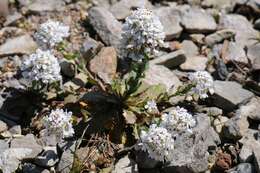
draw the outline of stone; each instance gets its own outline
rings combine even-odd
[[[9,130],[9,132],[13,134],[14,135],[21,135],[22,132],[21,127],[20,125],[16,125],[12,126]]]
[[[244,103],[254,96],[255,95],[251,92],[247,90],[243,89],[241,85],[235,82],[227,81],[218,81],[218,80],[214,82],[215,93],[212,97],[213,104],[218,107],[226,111],[231,111],[233,110],[241,104]]]
[[[18,55],[25,54],[29,54],[33,53],[36,49],[37,48],[37,44],[36,44],[31,36],[26,34],[26,35],[19,36],[14,38],[8,39],[4,44],[0,45],[0,57],[16,55],[17,53]]]
[[[94,57],[101,49],[104,45],[100,42],[98,42],[95,40],[89,37],[83,42],[83,44],[81,50],[81,52],[84,58],[87,61]]]
[[[29,5],[27,10],[28,10],[29,13],[39,13],[49,11],[62,11],[64,9],[65,3],[63,0],[54,0],[56,1],[50,0],[35,0],[34,2]]]
[[[115,167],[113,171],[111,172],[114,173],[138,173],[138,171],[137,164],[131,159],[130,159],[128,155],[124,156],[123,158],[119,159],[117,163],[116,162]]]
[[[0,3],[0,18],[1,16],[6,17],[9,13],[8,0],[1,0]]]
[[[201,113],[204,113],[211,117],[217,117],[222,115],[223,114],[223,110],[216,107],[206,107],[199,110]]]
[[[150,9],[152,8],[152,4],[147,0],[121,0],[111,6],[110,10],[113,15],[119,20],[125,19],[127,16],[131,15],[132,9],[141,8],[145,8]]]
[[[253,9],[255,13],[256,13],[260,14],[260,1],[258,0],[248,0],[246,4],[247,5]]]
[[[34,164],[35,164],[41,167],[48,168],[55,166],[58,162],[59,160],[56,147],[46,147],[42,150],[44,151],[34,159]]]
[[[184,12],[181,22],[184,27],[188,32],[193,33],[209,33],[215,31],[217,27],[217,25],[213,17],[204,10],[203,9],[195,8],[191,8]]]
[[[224,116],[218,116],[215,120],[214,118],[213,125],[215,129],[218,134],[221,134],[222,130],[222,129],[224,125],[224,124],[230,119]]]
[[[260,173],[260,153],[259,149],[260,145],[256,146],[258,147],[255,146],[253,152],[254,159],[254,163],[256,170],[257,173]]]
[[[84,73],[80,72],[82,73],[77,74],[72,80],[67,82],[63,85],[65,90],[68,91],[74,91],[79,89],[80,88],[85,86],[88,80],[88,76]]]
[[[101,50],[98,54],[98,55],[93,58],[89,63],[89,65],[90,71],[96,74],[106,83],[111,83],[113,79],[115,76],[117,68],[117,56],[116,49],[112,47],[105,47],[101,49]]]
[[[242,47],[254,44],[256,41],[251,38],[257,38],[258,34],[256,30],[254,30],[252,25],[244,16],[236,14],[227,14],[220,16],[219,23],[220,30],[221,29],[232,29],[236,32],[235,39],[238,44],[242,45]]]
[[[23,17],[21,13],[17,12],[13,13],[15,14],[8,15],[6,18],[6,22],[5,20],[4,26],[7,26],[15,24],[18,20],[22,19],[22,17]]]
[[[75,76],[76,72],[76,66],[73,61],[66,60],[62,60],[64,61],[60,62],[61,72],[64,76],[71,78],[73,78]]]
[[[122,24],[118,21],[116,19],[107,9],[100,7],[93,7],[88,11],[89,15],[89,19],[91,24],[94,28],[104,43],[108,46],[118,47],[120,44],[122,29]]]
[[[203,34],[190,34],[191,40],[195,43],[199,44],[200,45],[204,44],[205,35]]]
[[[225,172],[230,173],[253,173],[255,172],[254,169],[253,165],[250,163],[240,163],[240,164],[233,168]]]
[[[230,29],[222,29],[224,30],[220,30],[216,32],[205,37],[205,42],[208,46],[212,46],[217,43],[219,43],[225,40],[225,39],[229,39],[235,36],[235,34],[236,34],[234,30]]]
[[[254,97],[256,98],[252,98],[247,104],[241,106],[239,112],[240,110],[240,114],[244,114],[242,115],[249,117],[251,119],[256,121],[260,121],[260,116],[259,111],[260,113],[260,106],[259,108],[260,102],[260,98],[258,97]]]
[[[217,0],[219,1],[211,0],[203,0],[202,5],[202,6],[207,7],[211,7],[216,8],[221,10],[223,9],[228,12],[231,11],[232,11],[236,4],[236,1],[234,0]]]
[[[192,56],[195,56],[199,54],[199,48],[195,45],[197,44],[192,43],[194,42],[189,40],[184,40],[181,44],[181,48],[184,52],[185,54],[188,58]]]
[[[260,70],[260,55],[259,57],[260,53],[260,44],[252,44],[254,45],[249,45],[247,51],[247,56],[250,61],[252,65],[252,69],[255,70]]]
[[[188,57],[185,62],[186,63],[181,64],[180,67],[182,70],[189,71],[202,71],[206,69],[207,64],[208,60],[207,57],[203,56],[196,56],[192,57]]]
[[[10,147],[13,148],[19,148],[30,149],[31,151],[30,155],[28,155],[29,158],[33,158],[37,156],[42,150],[42,146],[39,145],[36,140],[33,134],[28,134],[25,136],[20,137],[22,138],[14,138],[11,142],[11,143]]]
[[[0,153],[0,168],[1,168],[3,173],[12,173],[16,171],[22,159],[26,158],[27,156],[31,154],[32,150],[28,148],[9,148],[11,149],[7,149],[2,153]]]
[[[7,124],[4,122],[0,120],[0,133],[1,133],[7,130],[8,128]]]
[[[3,153],[7,148],[8,150],[9,146],[8,142],[4,140],[0,140],[0,156],[2,152]],[[0,163],[0,165],[1,165],[1,164]]]
[[[260,19],[257,19],[254,23],[254,28],[258,30],[260,30]]]
[[[64,141],[64,143],[58,144],[59,149],[62,151],[62,154],[59,162],[57,167],[57,171],[59,172],[66,173],[70,173],[73,165],[74,159],[74,155],[76,148],[76,141]]]
[[[159,65],[150,65],[150,66],[146,72],[145,73],[145,77],[143,80],[143,82],[149,85],[156,85],[161,84],[165,85],[167,90],[172,92],[176,91],[179,86],[182,85],[182,84],[176,75],[171,71],[167,68],[163,66]]]
[[[178,67],[178,66],[186,61],[186,57],[183,51],[181,50],[177,50],[179,51],[175,51],[161,56],[154,59],[149,62],[152,64],[159,65],[163,65],[168,68],[171,69]]]
[[[161,8],[157,8],[154,10],[154,14],[159,17],[159,19],[163,26],[164,27],[164,31],[166,35],[166,40],[171,40],[175,38],[179,38],[179,37],[181,34],[183,29],[180,24],[180,13],[178,9],[170,7],[159,7]]]

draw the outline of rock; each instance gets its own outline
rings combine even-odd
[[[54,0],[56,1],[50,0],[36,0],[28,6],[28,12],[33,13],[39,13],[49,11],[62,11],[64,9],[65,3],[63,0]]]
[[[240,164],[233,168],[227,171],[227,173],[253,173],[255,172],[254,169],[253,165],[249,163],[240,163]]]
[[[127,154],[126,156],[120,159],[119,160],[115,165],[115,167],[113,171],[111,172],[114,173],[138,173],[138,170],[137,165],[132,159],[131,160]]]
[[[19,165],[21,160],[25,158],[29,155],[31,154],[32,150],[27,148],[9,148],[11,149],[7,149],[2,153],[0,153],[0,168],[2,169],[3,173],[12,173],[16,171]]]
[[[255,146],[253,152],[254,159],[254,163],[256,170],[257,173],[260,173],[260,153],[259,149],[260,145],[256,146],[258,147]]]
[[[80,88],[85,86],[88,81],[88,76],[84,73],[80,73],[76,75],[75,78],[74,78],[70,81],[66,82],[64,85],[64,89],[67,91],[74,91],[79,89]]]
[[[199,54],[199,48],[195,45],[197,44],[192,43],[194,42],[189,40],[184,40],[181,44],[181,48],[184,52],[187,57],[195,56]]]
[[[33,53],[36,49],[37,48],[37,44],[34,41],[30,35],[24,35],[10,39],[7,40],[4,44],[0,45],[0,57],[6,56],[10,56],[18,54],[29,54]]]
[[[124,19],[131,14],[132,9],[141,8],[145,8],[150,9],[152,8],[152,4],[147,0],[120,0],[120,1],[112,5],[110,9],[111,13],[119,20],[120,20]]]
[[[258,0],[248,0],[246,4],[247,5],[253,9],[255,13],[256,13],[260,14],[260,1]]]
[[[222,130],[222,129],[224,125],[224,124],[230,119],[224,116],[220,116],[215,119],[214,120],[213,125],[215,129],[218,134],[221,134]]]
[[[9,0],[1,0],[0,3],[0,18],[1,16],[6,17],[7,16],[9,12],[8,1]]]
[[[2,153],[7,149],[9,148],[9,145],[7,141],[1,140],[0,141],[0,156],[1,154]],[[1,166],[1,162],[0,160],[0,164]]]
[[[8,128],[7,124],[4,122],[0,120],[0,133],[1,133],[7,130]]]
[[[260,30],[260,19],[257,19],[254,24],[254,28],[258,30]]]
[[[179,51],[175,51],[161,56],[154,59],[150,61],[151,64],[162,65],[163,65],[168,68],[171,69],[178,67],[178,66],[186,61],[186,57],[183,51],[181,50],[177,50]]]
[[[207,36],[206,35],[205,42],[208,46],[212,46],[217,43],[219,43],[225,40],[225,39],[229,39],[235,36],[235,31],[231,29],[225,29],[218,31],[215,33],[211,34]]]
[[[240,44],[242,47],[254,44],[256,41],[251,38],[256,38],[258,35],[257,31],[253,29],[252,25],[244,16],[236,14],[228,14],[226,15],[222,15],[219,20],[219,25],[221,29],[233,29],[236,33],[235,37],[236,43]]]
[[[164,28],[164,31],[166,35],[166,40],[170,40],[175,38],[179,38],[183,29],[180,25],[180,13],[178,10],[178,9],[170,7],[159,7],[161,8],[157,8],[154,10],[154,14],[159,17],[159,19],[161,22]]]
[[[15,23],[23,17],[21,13],[15,12],[14,14],[8,15],[6,18],[6,22],[5,20],[4,26],[8,26],[14,24]]]
[[[252,119],[252,120],[259,121],[260,121],[260,113],[259,115],[260,109],[259,105],[260,103],[260,98],[258,97],[254,97],[256,98],[252,98],[246,105],[242,105],[240,108],[240,114],[244,114],[243,115],[248,117]]]
[[[202,6],[207,7],[211,7],[216,8],[221,10],[223,9],[228,12],[231,11],[232,11],[236,4],[236,0],[217,0],[219,1],[211,0],[203,0],[202,5]]]
[[[49,173],[51,172],[47,169],[41,168],[36,166],[36,165],[29,163],[25,163],[24,165],[23,163],[22,169],[22,173]]]
[[[255,70],[260,70],[260,55],[259,57],[260,51],[260,45],[258,44],[255,44],[248,46],[247,52],[247,56],[250,61],[252,65],[252,69]]]
[[[250,91],[243,89],[241,85],[235,82],[227,81],[215,81],[214,83],[215,93],[212,97],[214,105],[226,111],[231,111],[237,107],[239,105],[247,101],[251,98],[253,97],[253,93],[250,92]]]
[[[70,77],[68,78],[73,78],[75,76],[76,72],[76,67],[74,63],[72,62],[74,61],[63,60],[60,64],[61,69],[61,73],[65,76]]]
[[[205,35],[201,34],[190,34],[191,39],[193,42],[201,45],[204,44]]]
[[[201,56],[196,56],[192,57],[188,57],[185,62],[186,63],[181,64],[180,67],[182,70],[189,71],[202,71],[206,69],[207,64],[208,60],[207,57]]]
[[[87,61],[94,57],[101,49],[104,45],[100,42],[98,42],[95,40],[89,37],[84,41],[82,48],[81,47],[81,52],[83,56]]]
[[[177,76],[171,71],[167,68],[163,66],[159,65],[150,65],[149,69],[145,72],[145,78],[143,79],[144,83],[148,84],[149,85],[154,85],[161,84],[165,85],[168,91],[171,90],[172,90],[172,92],[176,91],[177,89],[181,84],[181,83]]]
[[[21,127],[20,125],[15,125],[13,126],[9,129],[9,132],[14,135],[21,135],[22,132]]]
[[[103,48],[102,48],[98,55],[93,58],[89,63],[89,65],[90,71],[98,75],[103,81],[110,84],[115,76],[117,68],[117,56],[116,49],[112,47],[105,47]]]
[[[207,14],[205,10],[200,9],[196,8],[191,8],[186,11],[183,14],[181,22],[182,24],[188,32],[193,33],[209,33],[215,31],[217,27],[217,25],[214,19],[211,15]]]
[[[60,160],[58,164],[57,171],[59,172],[66,173],[70,173],[72,168],[74,159],[74,155],[76,148],[76,142],[74,141],[67,141],[63,143],[58,145],[60,150],[62,151],[62,154]]]
[[[116,19],[109,11],[104,8],[100,7],[94,7],[89,10],[89,18],[90,22],[94,28],[101,38],[104,43],[109,46],[118,47],[120,43],[122,30],[122,24],[118,21]]]
[[[11,143],[10,147],[13,148],[19,148],[30,149],[31,151],[30,155],[28,155],[29,158],[33,158],[37,156],[42,150],[42,147],[37,143],[35,138],[33,134],[27,134],[27,135],[20,138],[16,138],[11,141]]]
[[[204,113],[211,117],[217,117],[222,115],[223,114],[223,110],[216,107],[206,107],[204,108],[200,110],[198,110],[202,113]]]
[[[34,159],[34,163],[39,166],[42,167],[47,168],[45,167],[49,168],[52,167],[56,164],[58,163],[59,159],[57,153],[56,147],[46,147],[42,150],[44,150],[41,154]]]

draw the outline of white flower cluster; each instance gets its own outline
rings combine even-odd
[[[43,51],[40,49],[38,49],[35,54],[30,55],[29,58],[24,61],[21,66],[22,74],[22,75],[30,84],[34,81],[39,81],[43,83],[44,84],[50,84],[57,81],[60,81],[62,78],[60,74],[61,69],[59,63],[57,59],[54,55],[52,55],[50,51]]]
[[[141,134],[140,138],[141,142],[138,144],[137,148],[142,150],[148,152],[149,156],[154,159],[159,161],[163,161],[165,160],[170,161],[172,157],[172,152],[174,149],[174,139],[173,139],[171,134],[169,133],[168,133],[167,129],[166,129],[162,127],[157,127],[155,124],[151,125],[148,132],[142,131]]]
[[[202,99],[204,99],[208,97],[208,93],[213,94],[214,92],[214,82],[212,76],[206,71],[196,71],[198,72],[191,73],[189,76],[189,78],[194,86],[191,91],[191,93],[193,96],[197,96]]]
[[[176,108],[167,113],[165,113],[162,115],[162,119],[161,126],[167,129],[173,136],[177,135],[182,132],[189,131],[187,132],[192,132],[191,128],[195,126],[196,124],[196,122],[192,116],[186,109],[178,107],[176,107]]]
[[[162,46],[163,46],[164,42],[165,34],[163,31],[163,27],[157,16],[153,15],[154,14],[150,11],[146,9],[141,8],[131,13],[133,14],[126,18],[126,22],[123,26],[123,35],[122,33],[123,41],[123,55],[136,61],[141,61],[146,55],[150,57],[155,56],[158,52],[158,48]]]
[[[74,135],[74,130],[72,126],[71,121],[72,112],[68,112],[61,109],[55,109],[57,110],[52,110],[50,114],[48,116],[44,117],[44,125],[49,135],[50,134],[60,135],[64,138],[70,137]]]
[[[147,101],[146,105],[144,107],[148,112],[149,113],[154,113],[158,112],[158,110],[156,102],[153,100],[149,100],[151,101]]]
[[[48,20],[48,21],[40,25],[40,27],[36,33],[35,34],[35,38],[37,42],[40,46],[49,48],[54,46],[58,43],[60,43],[63,39],[64,38],[69,36],[69,26],[65,26],[65,25],[57,21]]]

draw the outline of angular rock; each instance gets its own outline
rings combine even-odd
[[[110,84],[115,76],[117,68],[117,56],[116,49],[112,47],[105,47],[103,48],[102,48],[98,55],[93,58],[90,62],[89,65],[90,71],[98,75],[103,81]]]
[[[9,148],[9,145],[7,141],[1,140],[0,141],[0,154],[4,152],[5,150]],[[1,165],[1,164],[0,163],[0,165]]]
[[[259,149],[260,145],[258,145],[254,147],[253,153],[254,159],[254,163],[256,170],[257,173],[260,173],[260,153]]]
[[[132,159],[131,160],[127,154],[126,156],[120,159],[115,165],[115,167],[113,171],[111,172],[114,173],[138,173],[138,170],[137,165]]]
[[[254,97],[256,98],[252,98],[246,105],[242,105],[239,110],[239,113],[252,119],[252,120],[259,121],[260,121],[260,116],[259,111],[260,113],[260,106],[259,108],[260,102],[260,98],[258,97]]]
[[[187,57],[195,56],[199,54],[199,48],[195,45],[197,44],[192,43],[194,42],[189,40],[184,40],[181,44],[181,48],[184,52]]]
[[[46,147],[42,150],[44,150],[41,154],[34,159],[34,163],[39,166],[42,167],[47,168],[45,167],[49,168],[52,167],[57,163],[58,163],[59,160],[56,147]]]
[[[8,1],[9,0],[1,0],[0,3],[0,18],[1,16],[6,17],[7,16],[9,12]]]
[[[15,55],[18,54],[18,55],[25,54],[30,54],[34,52],[37,47],[37,45],[34,41],[30,35],[24,35],[10,39],[7,40],[4,44],[0,45],[0,57],[7,56]]]
[[[240,163],[240,164],[233,168],[227,171],[227,173],[254,173],[255,171],[254,167],[253,166],[251,163]]]
[[[255,70],[260,70],[260,55],[259,57],[260,53],[260,44],[254,44],[249,46],[248,47],[247,52],[247,56],[249,59],[252,65],[252,69]]]
[[[206,69],[207,64],[208,60],[207,57],[201,56],[196,56],[192,57],[188,57],[185,62],[186,63],[181,64],[180,67],[182,70],[189,71],[202,71]]]
[[[225,39],[229,39],[235,36],[235,34],[236,34],[234,30],[230,29],[222,29],[224,30],[220,30],[215,33],[211,34],[207,36],[206,35],[205,42],[208,46],[212,46],[217,43],[219,43],[225,40]]]
[[[76,75],[75,78],[74,78],[70,81],[69,81],[64,84],[64,89],[67,91],[74,91],[80,88],[85,86],[88,80],[88,76],[84,73],[80,73]]]
[[[226,15],[222,15],[219,20],[219,24],[220,28],[225,29],[233,29],[236,33],[235,37],[236,43],[237,43],[243,46],[243,47],[246,46],[254,44],[256,41],[251,38],[257,38],[258,34],[256,30],[253,29],[252,25],[244,16],[236,14],[228,14]]]
[[[71,171],[72,165],[73,167],[73,162],[75,158],[74,159],[74,155],[76,148],[76,142],[74,141],[67,141],[67,142],[60,144],[59,143],[59,147],[62,152],[62,154],[60,160],[58,164],[57,171],[64,173],[70,173]]]
[[[211,0],[203,0],[202,5],[203,6],[207,7],[211,7],[219,9],[223,9],[227,11],[232,11],[236,4],[236,1],[234,0],[217,0],[219,1]]]
[[[206,113],[208,116],[213,117],[218,117],[222,115],[223,114],[223,110],[216,107],[206,107],[204,108],[199,110],[199,112],[204,113]]]
[[[150,9],[152,8],[152,4],[147,0],[120,0],[120,1],[116,3],[111,6],[110,10],[115,17],[119,20],[125,19],[125,18],[131,14],[132,9],[141,8],[145,8]]]
[[[188,32],[193,33],[209,33],[215,31],[217,27],[217,25],[213,17],[204,10],[196,8],[191,8],[186,11],[183,14],[181,22],[182,24]]]
[[[10,15],[9,14],[6,18],[6,22],[5,20],[4,26],[8,26],[13,24],[17,22],[16,21],[20,20],[23,16],[22,15],[21,13],[15,12],[14,14]]]
[[[95,40],[89,37],[90,38],[88,38],[85,40],[81,49],[81,53],[83,54],[84,59],[88,60],[87,61],[94,57],[100,50],[104,45],[100,42],[98,42]]]
[[[28,12],[35,13],[39,13],[49,11],[62,11],[64,9],[65,3],[63,0],[54,0],[56,1],[50,0],[37,0],[35,1],[28,6]]]
[[[180,35],[183,29],[180,25],[180,13],[176,8],[168,7],[159,7],[161,8],[157,8],[154,10],[154,14],[159,17],[160,20],[164,28],[164,31],[166,35],[166,40],[170,40],[175,38],[179,38]]]
[[[22,132],[21,127],[20,125],[16,125],[12,126],[9,130],[9,132],[13,134],[14,135],[21,135]]]
[[[103,41],[106,45],[110,45],[114,47],[118,47],[120,43],[122,30],[122,24],[118,21],[116,19],[107,9],[100,7],[93,7],[88,11],[89,13],[89,18],[90,22]]]
[[[247,101],[251,98],[253,97],[253,93],[247,90],[243,89],[241,85],[235,82],[227,81],[215,81],[214,83],[215,93],[213,96],[213,104],[218,107],[226,111],[231,111],[237,107],[238,105]]]
[[[0,120],[0,133],[1,133],[7,130],[8,128],[7,124],[4,122]]]
[[[175,51],[161,56],[154,59],[150,61],[151,64],[162,65],[163,65],[168,68],[171,69],[178,67],[178,66],[186,61],[186,57],[183,51],[181,50],[177,50],[179,51]]]

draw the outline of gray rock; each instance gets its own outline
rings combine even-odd
[[[8,0],[1,0],[0,3],[0,16],[6,17],[9,13],[9,9],[8,4],[9,3]]]
[[[220,28],[225,29],[232,29],[236,31],[235,39],[237,43],[243,46],[246,46],[254,44],[257,41],[253,40],[252,39],[252,38],[256,38],[258,35],[257,31],[253,29],[253,27],[252,25],[244,16],[236,14],[228,14],[226,15],[222,15],[219,20],[219,24]]]
[[[162,65],[163,65],[168,68],[171,69],[178,67],[178,66],[186,61],[186,57],[183,51],[181,50],[177,50],[179,51],[175,51],[161,56],[154,59],[150,61],[151,64]]]
[[[83,44],[81,50],[82,56],[83,54],[84,59],[88,60],[87,61],[94,57],[100,50],[104,45],[100,42],[98,42],[90,37],[86,39]]]
[[[160,20],[164,28],[164,31],[166,35],[166,40],[170,40],[175,38],[179,38],[180,35],[183,29],[180,25],[180,13],[178,10],[178,9],[170,7],[159,7],[161,8],[157,8],[154,10],[154,14],[159,17]]]
[[[231,111],[237,107],[238,105],[247,101],[251,98],[253,97],[253,93],[250,92],[250,91],[243,89],[241,85],[235,82],[225,81],[215,81],[214,83],[215,93],[213,97],[213,104],[218,107],[222,109],[227,111]]]
[[[21,127],[20,125],[16,125],[12,126],[9,130],[9,132],[13,134],[14,135],[21,135],[22,132]]]
[[[255,172],[254,169],[253,165],[249,163],[240,163],[240,164],[230,170],[227,171],[227,173],[253,173]]]
[[[200,45],[204,44],[205,35],[203,34],[190,34],[191,40],[195,43],[199,44]]]
[[[260,51],[260,44],[254,44],[249,46],[248,47],[247,52],[247,56],[249,59],[252,65],[252,69],[255,70],[260,70],[260,55],[259,57]]]
[[[131,160],[127,154],[126,156],[120,159],[119,160],[115,165],[115,167],[113,171],[111,172],[114,173],[138,173],[138,170],[137,165],[132,159]]]
[[[212,46],[217,43],[219,43],[225,40],[225,39],[229,39],[235,36],[235,31],[231,29],[225,29],[218,31],[215,33],[211,34],[207,36],[206,35],[205,42],[208,46]]]
[[[207,64],[208,60],[207,57],[203,56],[196,56],[192,57],[188,57],[185,62],[186,63],[181,64],[180,67],[182,70],[189,71],[202,71],[206,69]]]
[[[0,153],[2,153],[7,149],[9,148],[9,144],[6,142],[8,141],[0,140]],[[1,164],[0,163],[0,165],[1,165]]]
[[[61,72],[64,76],[66,76],[70,78],[74,77],[76,73],[76,65],[72,62],[74,61],[62,60],[64,61],[60,62]]]
[[[65,3],[63,0],[54,0],[56,1],[50,0],[37,0],[35,1],[28,6],[28,12],[35,13],[39,13],[49,11],[62,11],[64,9]]]
[[[29,158],[33,158],[37,156],[42,150],[42,146],[41,146],[37,143],[35,138],[33,134],[27,134],[27,135],[20,138],[16,138],[11,141],[11,148],[23,148],[30,149],[31,151],[30,155],[28,155]]]
[[[181,48],[184,52],[187,57],[190,57],[195,56],[199,54],[199,48],[195,45],[197,44],[192,43],[194,42],[189,40],[184,40],[181,44]]]
[[[44,150],[41,154],[34,159],[34,163],[39,166],[42,167],[48,168],[52,167],[57,164],[59,160],[56,147],[46,147],[42,150]]]
[[[152,4],[147,0],[120,0],[120,1],[116,3],[111,6],[110,10],[115,17],[119,20],[125,19],[126,17],[130,15],[133,8],[141,8],[141,7],[145,8],[150,9],[152,8]]]
[[[209,7],[213,7],[221,10],[222,9],[223,9],[228,12],[233,10],[233,9],[236,4],[236,0],[217,0],[219,1],[211,0],[203,0],[202,5],[202,6]]]
[[[207,33],[215,31],[217,27],[217,25],[213,17],[204,10],[202,9],[195,8],[191,8],[184,12],[184,13],[182,17],[182,21],[181,22],[182,24],[188,32],[193,33]]]
[[[161,84],[165,85],[168,91],[172,90],[171,91],[173,92],[176,91],[178,87],[182,84],[176,75],[171,71],[167,68],[163,66],[159,65],[151,65],[147,71],[145,73],[145,78],[143,79],[144,83],[148,84],[149,85],[154,85]]]
[[[24,35],[10,39],[7,40],[4,44],[0,45],[0,57],[12,55],[14,55],[19,54],[17,55],[24,54],[30,54],[34,52],[37,47],[37,45],[34,41],[30,35]]]
[[[8,128],[7,124],[4,122],[0,120],[0,133],[1,133],[7,130]]]
[[[59,147],[62,152],[62,154],[60,160],[58,164],[57,171],[64,173],[70,173],[74,159],[74,155],[76,148],[76,142],[74,141],[69,141],[59,144]]]
[[[80,88],[85,86],[88,80],[88,76],[84,73],[80,73],[76,75],[75,78],[74,78],[70,81],[66,82],[64,85],[64,89],[67,91],[74,91],[79,89]]]
[[[259,145],[258,145],[254,147],[253,153],[254,159],[254,163],[256,170],[257,173],[260,173],[260,153],[259,149],[260,145]],[[257,143],[259,144],[259,142]]]
[[[117,48],[120,43],[122,30],[122,24],[118,21],[116,19],[109,11],[104,8],[100,7],[94,7],[89,10],[89,16],[90,22],[101,38],[103,42],[107,45],[110,45]]]
[[[6,18],[6,22],[5,20],[4,26],[8,26],[13,24],[19,20],[23,17],[21,13],[15,12],[14,14],[8,15]]]
[[[204,113],[211,117],[217,117],[222,115],[223,114],[223,110],[216,107],[205,107],[205,108],[198,110],[202,113]]]
[[[101,50],[98,54],[98,55],[93,58],[89,63],[89,67],[90,71],[96,74],[106,83],[111,83],[113,79],[115,76],[117,68],[117,53],[115,48],[111,47],[105,47],[101,49]]]
[[[246,105],[242,105],[240,108],[240,114],[242,114],[254,120],[259,121],[260,121],[260,116],[259,111],[260,113],[260,106],[259,108],[260,102],[260,98],[258,97],[254,97],[256,98],[252,98]]]

